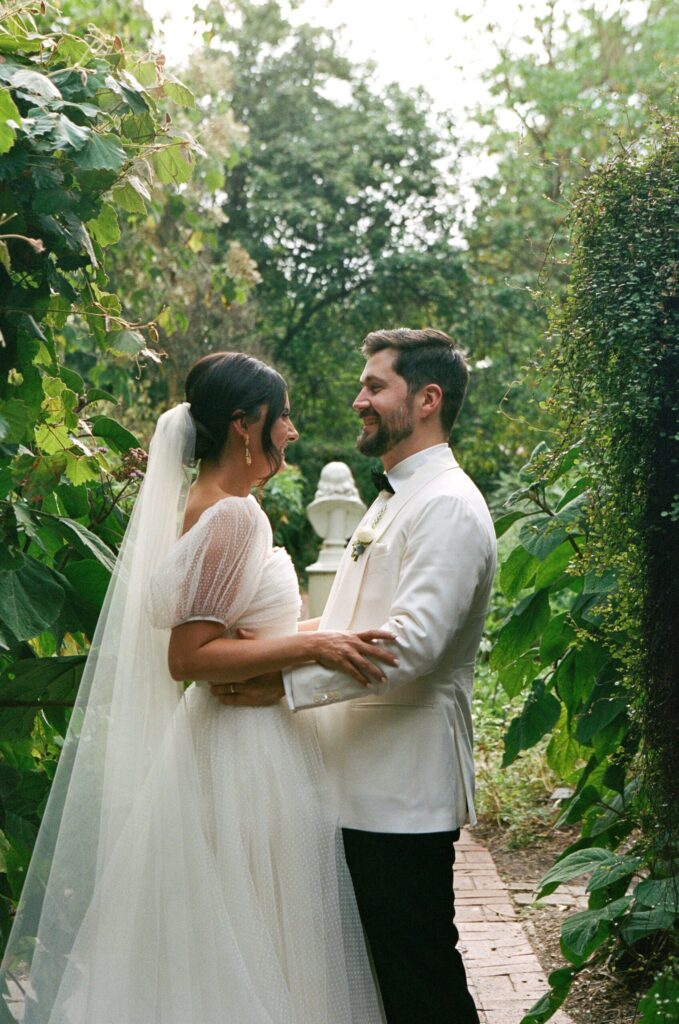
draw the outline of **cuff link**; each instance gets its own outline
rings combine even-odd
[[[313,704],[322,705],[336,702],[340,699],[340,695],[338,691],[329,691],[329,692],[318,694],[313,697]]]

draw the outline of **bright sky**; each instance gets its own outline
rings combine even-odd
[[[291,21],[307,22],[336,30],[341,51],[355,62],[374,61],[378,83],[398,82],[405,89],[423,86],[432,97],[435,109],[452,112],[458,134],[477,139],[482,130],[472,115],[473,108],[489,98],[481,75],[496,62],[496,45],[511,43],[511,49],[528,48],[525,39],[536,17],[548,13],[550,0],[300,0],[300,8],[288,16]],[[165,17],[162,48],[171,63],[181,65],[185,60],[193,33],[191,11],[196,0],[143,0],[157,23]],[[463,158],[457,167],[457,187],[467,196],[471,208],[474,204],[474,181],[493,171],[494,157],[477,155]],[[589,0],[592,5],[605,11],[623,9],[636,20],[644,16],[647,0]],[[583,0],[554,0],[558,14],[574,12]],[[514,123],[508,118],[507,128]]]
[[[304,0],[293,18],[337,29],[342,51],[358,63],[371,58],[377,65],[379,81],[396,81],[406,88],[422,85],[433,96],[436,106],[460,115],[465,108],[484,97],[484,88],[480,78],[483,70],[493,64],[493,38],[485,29],[490,24],[496,25],[493,37],[499,41],[519,40],[531,24],[535,15],[547,12],[548,0],[378,0]],[[191,9],[195,0],[145,0],[146,7],[156,19],[171,12],[163,49],[172,62],[181,63],[187,53],[187,42],[191,37]],[[639,16],[645,6],[642,0],[593,0],[598,8],[617,8],[623,6],[633,15]],[[577,0],[557,0],[557,8],[568,11],[577,6]],[[467,20],[456,18],[455,12],[461,12]]]

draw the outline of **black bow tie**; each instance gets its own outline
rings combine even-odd
[[[385,491],[392,494],[394,493],[394,489],[386,474],[377,470],[373,469],[371,473],[372,480],[374,485],[378,491]]]

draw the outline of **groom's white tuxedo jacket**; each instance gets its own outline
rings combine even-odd
[[[352,544],[345,550],[321,622],[320,629],[389,629],[398,635],[398,667],[384,667],[387,682],[365,689],[345,674],[310,664],[284,673],[288,699],[293,709],[318,708],[317,723],[321,746],[343,826],[367,831],[417,833],[451,830],[475,819],[471,703],[474,663],[482,632],[496,564],[496,543],[492,521],[481,493],[458,465],[447,445],[438,445],[406,459],[389,473],[397,491],[388,499],[383,491],[360,524],[369,527],[386,501],[385,511],[374,528],[374,539],[356,561],[352,557]]]

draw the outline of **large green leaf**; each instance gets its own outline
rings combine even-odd
[[[563,544],[567,537],[567,533],[558,523],[555,517],[547,516],[541,516],[524,525],[519,534],[520,543],[533,555],[542,562],[550,553]]]
[[[495,532],[498,539],[518,521],[527,517],[528,513],[516,510],[504,514],[494,521]]]
[[[44,113],[27,115],[24,120],[24,127],[27,134],[31,137],[36,148],[47,153],[72,150],[76,152],[83,149],[92,135],[91,130],[87,127],[77,125],[64,114],[56,111],[49,111]],[[68,196],[62,195],[62,208],[66,208],[69,200]]]
[[[520,1024],[545,1024],[562,1004],[567,996],[576,973],[575,968],[560,968],[560,969],[551,973],[548,978],[550,988],[521,1020]]]
[[[121,233],[116,212],[113,206],[107,203],[104,203],[96,219],[88,221],[87,226],[93,238],[104,248],[119,241],[121,237]]]
[[[561,577],[574,556],[574,550],[570,542],[565,541],[549,553],[539,566],[536,574],[535,585],[536,589],[546,588]]]
[[[191,178],[192,168],[190,153],[185,143],[176,142],[168,145],[156,151],[153,155],[152,159],[159,181],[166,184],[180,184],[185,183]]]
[[[138,355],[144,348],[146,344],[143,334],[137,330],[123,329],[125,330],[111,331],[106,336],[106,342],[109,349],[113,354],[129,355]]]
[[[72,442],[68,429],[63,424],[51,424],[43,423],[36,426],[35,431],[35,439],[37,444],[42,451],[49,455],[61,454],[71,448]]]
[[[603,696],[592,703],[586,714],[581,717],[576,728],[576,738],[583,743],[590,743],[593,738],[622,715],[626,713],[627,707],[627,701],[622,698]]]
[[[542,665],[547,665],[556,661],[563,656],[566,650],[576,639],[576,632],[571,624],[568,613],[563,613],[551,618],[542,635],[540,646],[540,660]]]
[[[491,666],[498,671],[514,661],[529,648],[545,629],[550,617],[549,597],[547,591],[539,591],[523,600],[500,630],[490,657]]]
[[[99,479],[101,475],[101,469],[96,459],[87,456],[79,455],[74,452],[68,452],[65,457],[65,474],[70,483],[77,487],[87,483],[95,481]]]
[[[598,807],[593,808],[589,813],[586,825],[589,837],[601,837],[619,832],[621,827],[626,835],[635,827],[636,813],[634,805],[636,797],[642,785],[642,777],[633,777],[626,785],[622,794],[616,793],[612,796],[599,793],[599,800],[605,804],[605,809],[600,813]]]
[[[86,658],[82,656],[26,659],[17,662],[0,677],[0,739],[15,740],[19,736],[29,737],[33,729],[34,718],[40,708],[52,704],[71,706],[75,699]]]
[[[586,874],[604,865],[608,866],[616,862],[617,855],[610,850],[598,847],[593,847],[585,850],[579,850],[565,856],[546,872],[540,882],[537,897],[539,899],[554,892],[559,885],[581,875]]]
[[[81,65],[90,51],[90,46],[85,40],[81,39],[74,35],[65,35],[62,36],[51,57],[50,64],[63,62],[72,65]]]
[[[572,715],[576,713],[589,697],[601,669],[610,659],[610,655],[601,645],[588,641],[580,647],[571,649],[557,667],[552,682],[560,697]],[[583,738],[578,734],[578,739]]]
[[[78,395],[82,395],[85,389],[84,381],[81,375],[67,367],[59,366],[59,374],[62,379],[68,388]]]
[[[621,924],[620,931],[622,938],[630,945],[657,931],[663,931],[671,928],[676,918],[676,913],[658,908],[648,910],[634,910],[624,918]]]
[[[603,784],[614,791],[619,794],[623,794],[625,789],[626,771],[623,764],[614,763],[607,766],[603,776]]]
[[[561,930],[561,948],[565,957],[576,966],[580,966],[605,939],[609,932],[611,922],[621,917],[629,905],[631,897],[622,897],[599,909],[582,911],[569,917],[563,922]]]
[[[583,594],[604,594],[609,593],[615,588],[616,584],[615,574],[610,570],[599,575],[592,573],[588,573],[584,578]]]
[[[7,432],[4,439],[9,443],[25,442],[29,433],[32,435],[33,431],[34,416],[29,405],[23,399],[12,398],[2,402],[2,416],[7,425]]]
[[[51,527],[72,544],[85,555],[93,555],[106,568],[111,572],[115,564],[115,555],[103,540],[82,524],[74,520],[66,518],[54,518],[50,520]]]
[[[58,616],[64,600],[64,591],[55,581],[48,568],[32,559],[26,559],[24,565],[16,571],[0,571],[0,619],[18,640],[30,640],[53,623]]]
[[[561,711],[559,722],[554,729],[546,750],[546,756],[548,764],[560,779],[565,780],[569,779],[576,765],[580,762],[584,763],[587,759],[589,751],[578,742],[573,735],[567,709],[563,707]]]
[[[116,171],[120,170],[127,159],[127,155],[114,135],[93,134],[87,144],[78,155],[77,160],[78,165],[81,170],[107,170]]]
[[[112,393],[99,388],[88,388],[85,401],[85,405],[95,402],[104,401],[116,404],[118,400]]]
[[[48,101],[62,98],[60,92],[48,77],[37,72],[9,62],[0,65],[0,81],[4,81],[21,96],[30,100]]]
[[[559,501],[556,507],[557,512],[566,506],[575,498],[592,486],[592,477],[582,477],[575,482],[567,491]]]
[[[540,566],[540,562],[520,545],[514,548],[501,567],[499,579],[501,589],[507,598],[513,599],[533,580],[537,571]]]
[[[560,505],[556,518],[561,525],[569,528],[569,532],[573,532],[573,527],[577,525],[582,519],[590,497],[585,493],[581,493],[567,503]]]
[[[143,214],[147,212],[146,203],[151,201],[150,193],[142,181],[136,176],[130,175],[112,189],[112,198],[116,205],[127,212]]]
[[[670,911],[679,915],[679,875],[663,879],[647,879],[638,884],[634,891],[634,895],[637,901],[645,906],[656,909]]]
[[[593,892],[608,887],[624,879],[631,879],[643,862],[642,858],[628,855],[616,855],[616,859],[609,863],[601,865],[592,875],[587,886],[587,892]]]
[[[561,708],[559,701],[545,689],[543,680],[536,680],[520,714],[513,719],[504,738],[504,751],[502,766],[506,767],[514,761],[521,750],[531,748],[548,732],[555,726],[559,719]]]
[[[63,573],[71,584],[74,590],[77,600],[93,617],[95,623],[101,609],[111,577],[111,572],[100,562],[89,558],[71,562],[64,568]]]
[[[196,101],[194,96],[190,89],[165,70],[163,87],[165,94],[180,106],[191,108],[195,107]]]
[[[25,33],[25,25],[20,28],[18,21],[9,19],[4,23],[0,23],[0,53],[16,53],[20,51],[24,53],[32,53],[39,52],[44,44],[44,38],[37,32]]]
[[[533,652],[528,652],[510,664],[504,667],[499,673],[499,678],[503,688],[510,698],[517,696],[524,688],[527,683],[532,682],[538,673],[539,669]]]
[[[140,447],[140,443],[136,437],[129,431],[116,421],[111,418],[104,416],[98,416],[93,419],[92,424],[92,431],[94,436],[104,439],[118,452],[124,452],[132,448]]]
[[[20,113],[13,100],[10,93],[7,89],[2,88],[0,91],[0,154],[8,152],[14,144],[16,137],[16,130],[22,126],[22,121]]]

